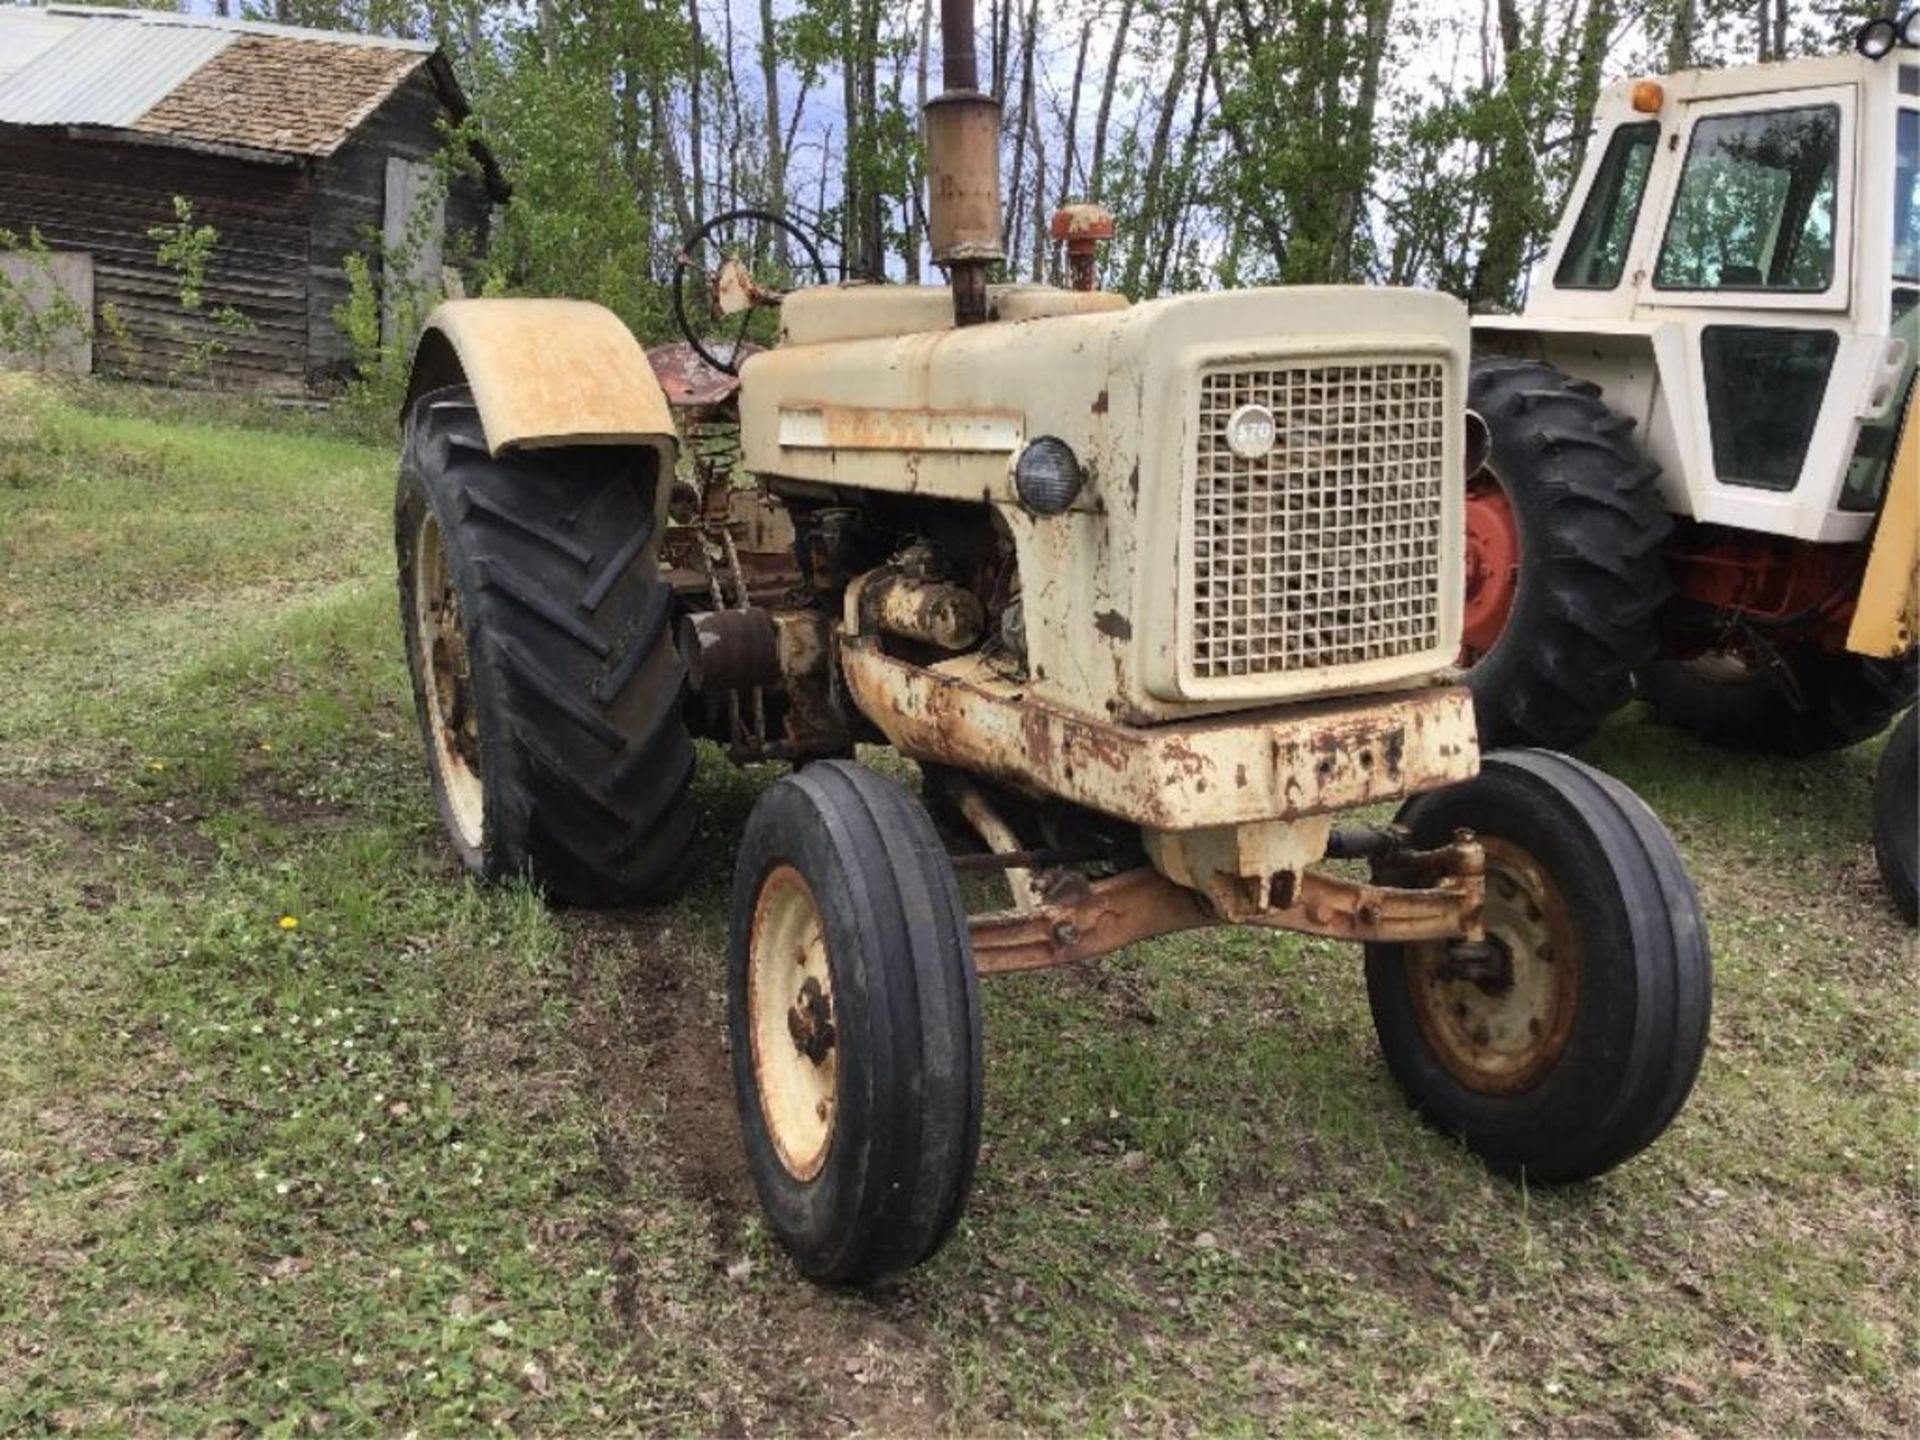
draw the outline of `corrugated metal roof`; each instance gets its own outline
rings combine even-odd
[[[37,59],[41,54],[83,23],[79,18],[64,14],[54,14],[38,9],[10,9],[3,12],[5,44],[0,44],[0,82]]]
[[[425,66],[439,100],[458,118],[470,112],[450,67],[434,43],[159,11],[53,5],[43,8],[0,2],[0,125],[91,128],[135,133],[157,142],[195,147],[315,155],[332,154],[396,88]],[[504,198],[506,190],[491,156],[479,150],[491,187]]]
[[[428,54],[437,48],[435,42],[334,30],[148,9],[124,9],[86,5],[49,5],[43,13],[57,17],[87,20],[99,17],[135,20],[149,26],[194,28],[372,48],[405,50]]]
[[[238,32],[215,28],[147,25],[129,16],[89,17],[0,84],[0,123],[27,125],[81,125],[127,128],[235,39]],[[9,9],[0,9],[0,34],[10,42],[13,28]]]

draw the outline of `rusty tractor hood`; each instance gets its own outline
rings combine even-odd
[[[1142,721],[1267,704],[1287,697],[1391,688],[1427,679],[1450,662],[1459,642],[1461,421],[1469,340],[1465,308],[1453,299],[1429,292],[1353,287],[1299,287],[1188,295],[1025,320],[783,346],[749,359],[742,372],[741,413],[745,464],[765,476],[992,505],[1013,533],[1020,566],[1033,686],[1041,697],[1086,714]],[[1390,367],[1404,360],[1426,365],[1445,411],[1445,502],[1453,517],[1434,526],[1442,574],[1430,646],[1387,663],[1302,668],[1251,676],[1196,673],[1192,617],[1196,568],[1209,562],[1194,536],[1196,454],[1214,441],[1202,418],[1201,378],[1212,373],[1259,376],[1340,362]],[[1072,446],[1088,479],[1072,509],[1056,517],[1034,517],[1015,498],[1011,469],[1022,447],[1039,436],[1055,436]],[[875,290],[874,300],[910,321],[915,302]],[[919,306],[933,324],[938,308]]]

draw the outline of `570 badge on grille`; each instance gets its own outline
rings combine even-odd
[[[1237,457],[1250,460],[1262,457],[1270,452],[1275,442],[1277,430],[1275,418],[1271,410],[1264,405],[1252,403],[1240,406],[1228,418],[1226,425],[1226,438],[1228,446]]]

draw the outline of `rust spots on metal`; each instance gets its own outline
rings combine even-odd
[[[1216,923],[1195,893],[1166,879],[1148,867],[1082,885],[1083,889],[1026,912],[1003,912],[976,918],[969,926],[975,965],[980,974],[1009,973],[1047,968],[1105,955],[1140,940]]]
[[[1469,699],[1463,689],[1447,687],[1288,707],[1283,711],[1144,726],[1112,722],[1061,708],[962,659],[931,669],[885,654],[871,638],[845,637],[839,642],[842,672],[854,705],[902,752],[912,758],[975,771],[1155,829],[1174,830],[1298,817],[1391,799],[1472,777],[1478,766]],[[1378,760],[1393,734],[1407,734],[1412,716],[1424,712],[1431,722],[1427,734],[1460,736],[1454,753],[1442,755],[1432,743],[1403,744],[1396,774]]]
[[[646,352],[646,357],[668,402],[675,410],[702,412],[719,409],[729,403],[741,384],[737,376],[721,371],[709,364],[686,341],[652,346]],[[762,348],[748,342],[741,342],[737,352],[742,359]]]
[[[1146,867],[1092,882],[1072,872],[1054,872],[1061,880],[1043,879],[1037,907],[976,917],[969,929],[976,968],[982,974],[1027,971],[1092,959],[1153,936],[1222,923],[1199,893]],[[1483,895],[1480,846],[1470,841],[1419,856],[1436,878],[1418,889],[1365,883],[1316,869],[1274,875],[1269,908],[1234,917],[1240,923],[1362,942],[1478,941]]]
[[[1495,836],[1484,839],[1483,911],[1479,917],[1486,943],[1465,947],[1429,943],[1409,947],[1404,962],[1419,1028],[1438,1061],[1465,1087],[1488,1095],[1515,1095],[1534,1088],[1550,1073],[1567,1047],[1577,1011],[1582,948],[1568,906],[1553,879],[1519,846]]]
[[[1096,396],[1091,406],[1090,413],[1097,416],[1102,416],[1108,413],[1110,402],[1108,389],[1103,387]]]
[[[1132,638],[1132,627],[1127,617],[1112,609],[1096,612],[1095,619],[1095,628],[1100,633],[1113,639],[1124,641]]]
[[[884,632],[949,651],[965,650],[977,642],[985,627],[985,615],[980,599],[970,590],[952,583],[915,579],[902,573],[879,575],[861,589],[861,605],[870,624]]]

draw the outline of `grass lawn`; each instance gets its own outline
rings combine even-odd
[[[766,779],[705,755],[698,788],[710,863],[689,898],[669,911],[550,915],[531,893],[466,884],[438,836],[406,695],[390,566],[391,455],[313,432],[230,426],[107,391],[61,392],[0,375],[0,1430],[305,1433],[472,1430],[979,1431],[1913,1433],[1920,1031],[1914,944],[1882,898],[1866,842],[1873,747],[1805,764],[1769,764],[1709,751],[1630,712],[1592,751],[1655,804],[1688,854],[1712,923],[1718,982],[1713,1048],[1692,1103],[1662,1144],[1599,1183],[1560,1193],[1504,1184],[1404,1112],[1374,1047],[1354,950],[1253,932],[1173,937],[1083,970],[1000,980],[987,987],[989,1109],[978,1190],[957,1239],[927,1268],[874,1296],[827,1294],[796,1280],[759,1225],[737,1145],[723,1047],[722,951],[730,837]]]

